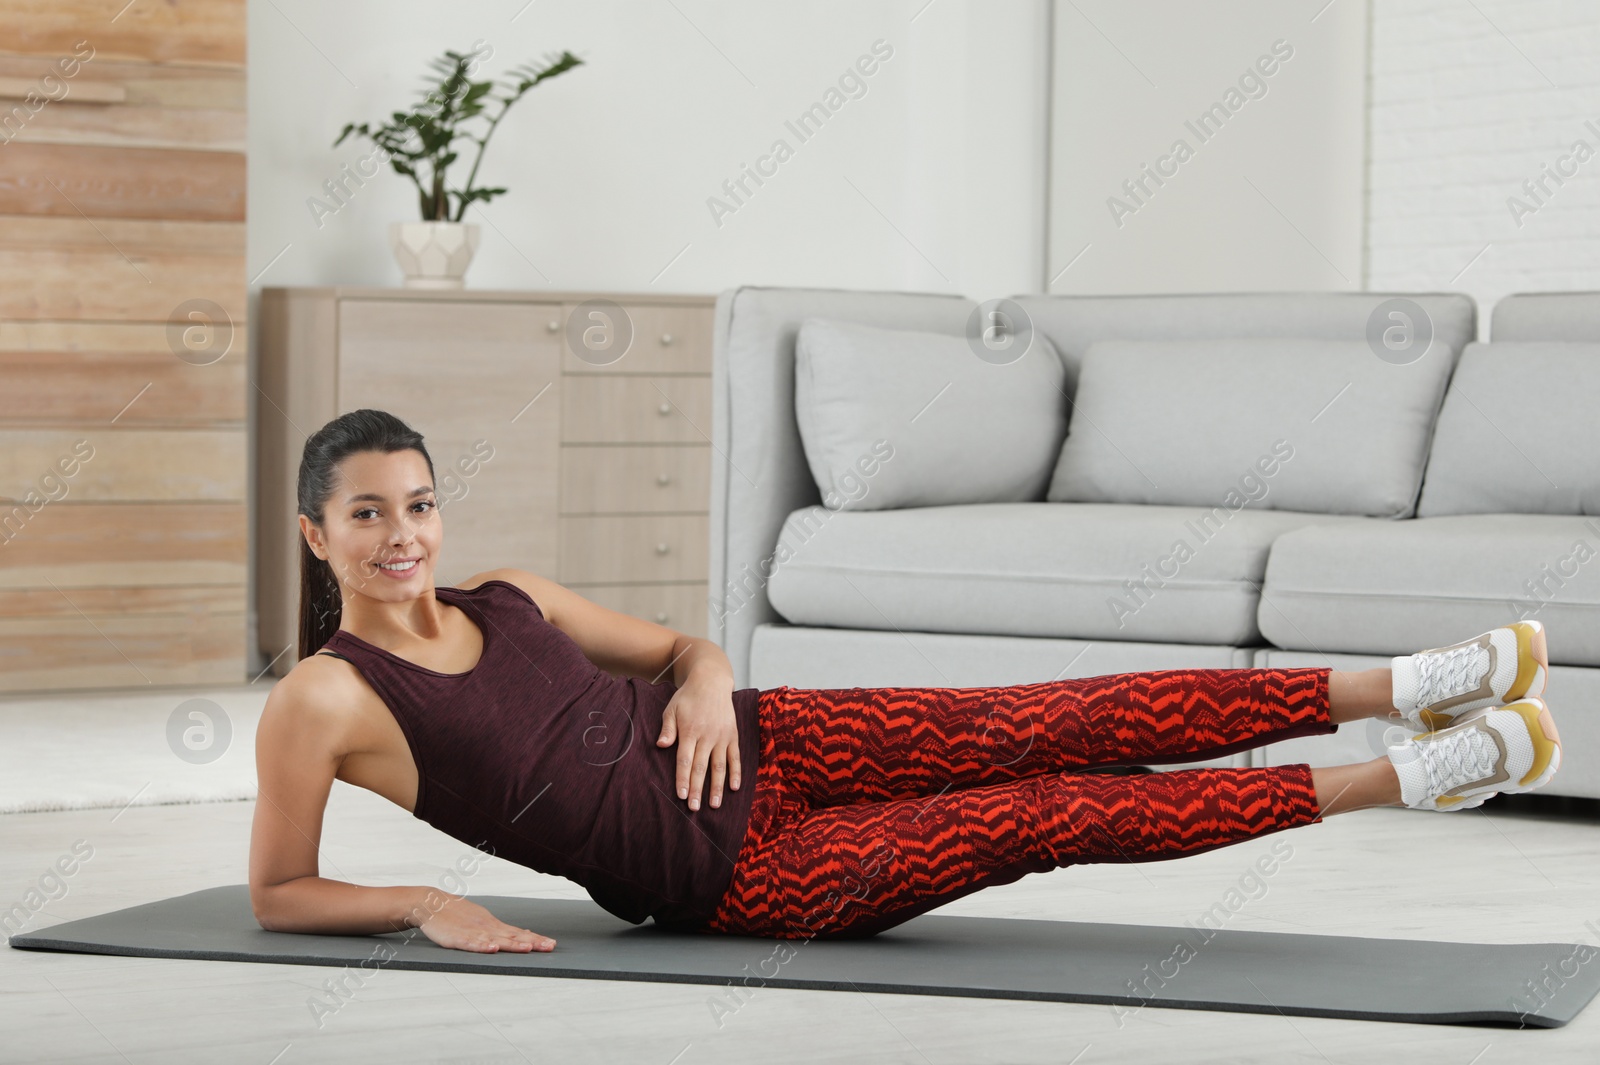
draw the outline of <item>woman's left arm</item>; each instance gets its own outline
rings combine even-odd
[[[688,800],[689,809],[698,809],[709,776],[710,806],[721,807],[724,785],[737,790],[742,782],[737,726],[733,705],[734,677],[729,659],[713,641],[686,635],[642,619],[609,610],[548,579],[526,571],[507,568],[480,573],[461,584],[469,588],[485,580],[500,579],[520,587],[533,599],[546,619],[573,639],[593,663],[608,671],[657,683],[671,682],[677,689],[663,712],[663,728],[655,743],[663,748],[677,742],[676,786],[679,798]]]
[[[656,739],[659,747],[679,743],[676,780],[679,798],[687,798],[691,809],[699,809],[703,786],[710,771],[710,806],[721,807],[724,783],[737,791],[742,781],[737,725],[732,699],[734,680],[731,664],[722,650],[711,640],[676,634],[672,655],[673,681],[678,689],[664,710],[662,734]]]

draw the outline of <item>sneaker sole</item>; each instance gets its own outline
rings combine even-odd
[[[1539,698],[1528,698],[1498,709],[1515,712],[1523,719],[1534,750],[1534,758],[1529,770],[1520,781],[1501,787],[1497,792],[1481,793],[1466,797],[1442,796],[1435,800],[1435,808],[1439,810],[1471,809],[1494,794],[1516,794],[1534,791],[1549,783],[1559,769],[1561,758],[1560,737],[1549,708]]]
[[[1507,627],[1512,629],[1517,637],[1518,655],[1518,672],[1501,703],[1484,704],[1491,708],[1502,708],[1523,699],[1542,695],[1548,675],[1548,653],[1543,624],[1535,619],[1512,623]],[[1415,717],[1425,730],[1436,730],[1446,727],[1463,715],[1481,707],[1462,706],[1449,713],[1421,708]]]

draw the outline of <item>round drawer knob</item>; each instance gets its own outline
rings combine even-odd
[[[672,409],[670,402],[662,402],[658,408],[658,413],[664,416],[670,414]]]
[[[670,476],[664,473],[659,475],[656,480],[659,486],[666,486],[670,484],[671,480]]]
[[[655,617],[656,622],[659,624],[665,624],[669,619],[667,612],[658,612]]]
[[[673,335],[669,333],[663,333],[660,342],[663,346],[669,346],[675,341]]]
[[[547,331],[553,333],[559,331],[560,327],[560,323],[559,320],[552,320],[547,323]]]
[[[669,545],[664,542],[657,544],[655,549],[657,554],[663,555],[669,552]]]

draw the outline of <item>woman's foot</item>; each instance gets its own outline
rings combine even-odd
[[[1548,657],[1542,623],[1530,620],[1516,622],[1454,645],[1391,659],[1393,706],[1415,728],[1441,729],[1470,711],[1513,703],[1524,698],[1542,695],[1548,673]]]
[[[1561,752],[1559,736],[1548,708],[1538,698],[1527,698],[1503,707],[1485,707],[1463,713],[1445,727],[1418,735],[1386,749],[1400,782],[1402,804],[1411,808],[1447,811],[1474,808],[1496,793],[1530,792],[1549,782],[1559,768]]]

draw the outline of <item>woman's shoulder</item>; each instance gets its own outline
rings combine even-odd
[[[310,723],[314,721],[326,725],[351,718],[375,694],[355,666],[346,659],[325,654],[313,653],[297,663],[273,685],[267,700],[267,710]]]
[[[541,596],[547,597],[548,582],[534,574],[517,569],[503,568],[478,573],[457,584],[456,591],[472,592],[491,584],[505,585],[515,594],[519,595],[544,616],[544,611],[538,601]]]

